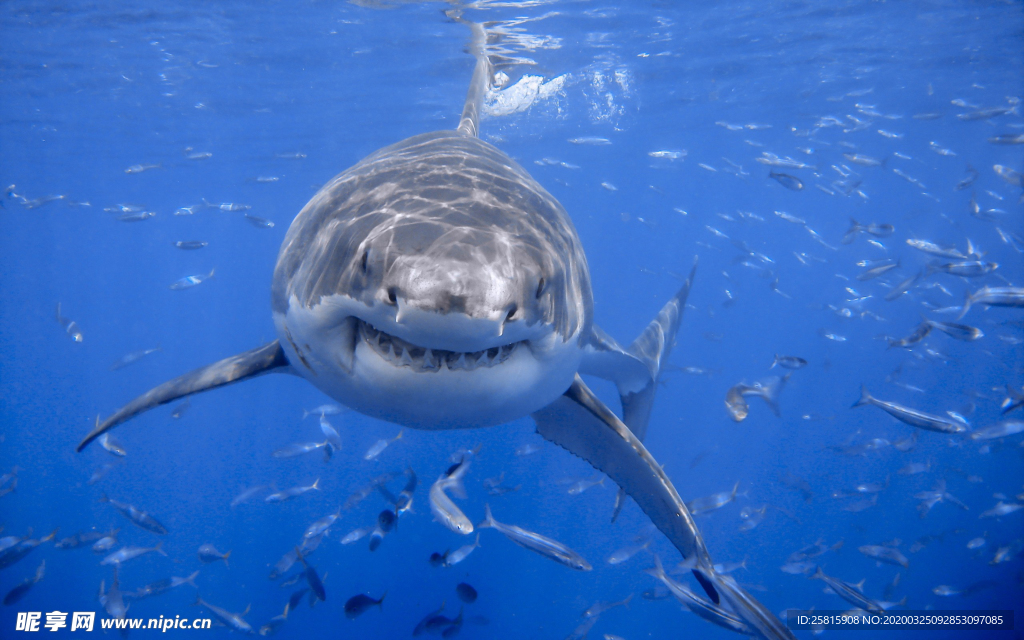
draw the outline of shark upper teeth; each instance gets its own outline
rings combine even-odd
[[[524,341],[518,342],[469,353],[426,348],[414,345],[377,329],[368,323],[358,320],[360,338],[379,355],[396,366],[407,367],[417,371],[439,371],[445,367],[450,370],[464,370],[471,371],[481,367],[491,367],[505,362]]]

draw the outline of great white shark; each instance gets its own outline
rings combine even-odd
[[[480,107],[493,75],[483,26],[466,22],[473,31],[471,48],[476,64],[458,128],[414,136],[375,152],[324,185],[295,217],[280,248],[272,283],[272,312],[278,340],[171,379],[133,400],[95,427],[77,447],[78,451],[114,427],[147,410],[190,395],[273,372],[301,375],[330,397],[366,415],[417,429],[452,429],[494,426],[532,415],[539,435],[584,459],[615,482],[629,496],[681,553],[709,598],[736,611],[752,631],[770,639],[794,637],[773,614],[726,575],[718,574],[695,522],[673,484],[643,444],[660,375],[675,341],[696,268],[637,339],[624,348],[593,323],[593,298],[586,257],[573,224],[561,204],[505,153],[478,138]],[[615,382],[621,399],[622,419],[592,393],[579,374],[593,375]]]

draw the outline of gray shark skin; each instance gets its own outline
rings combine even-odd
[[[422,430],[496,426],[531,414],[541,436],[589,462],[629,495],[691,564],[694,576],[717,605],[723,598],[748,625],[766,638],[793,638],[771,612],[732,581],[717,574],[698,528],[671,481],[643,444],[658,382],[679,327],[697,265],[675,295],[631,346],[624,348],[593,324],[593,300],[586,258],[572,221],[558,201],[507,155],[478,138],[480,105],[492,74],[483,27],[465,22],[474,33],[470,48],[477,62],[458,129],[418,135],[378,151],[328,182],[296,216],[280,249],[272,285],[272,313],[279,340],[195,370],[144,393],[101,423],[78,446],[78,452],[105,432],[148,409],[197,393],[273,371],[302,376],[332,398],[366,415]],[[580,373],[610,379],[618,386],[623,408],[622,420],[598,399],[579,377]]]

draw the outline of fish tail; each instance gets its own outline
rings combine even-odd
[[[397,434],[393,440],[394,441],[396,441],[402,439],[404,433],[404,429],[400,429],[399,433]]]
[[[189,584],[195,588],[198,588],[194,581],[200,572],[197,570],[191,574],[191,575],[184,579],[184,583],[185,582]]]
[[[853,404],[851,408],[855,408],[861,406],[869,404],[875,399],[871,396],[864,385],[861,385],[861,396],[859,400]]]
[[[197,590],[196,596],[196,600],[192,603],[192,606],[202,606],[205,604],[202,600]]]
[[[154,547],[153,550],[157,552],[166,557],[168,555],[162,548],[163,541],[159,541]]]
[[[777,353],[776,355],[775,353],[773,362],[769,369],[774,369],[778,363],[779,361],[779,357]]]
[[[961,312],[957,319],[958,320],[962,319],[968,312],[973,302],[972,295],[969,290],[965,295],[965,300],[962,307]]]
[[[494,519],[492,514],[488,502],[488,504],[485,504],[485,519],[481,523],[477,525],[479,529],[480,528],[491,528],[495,526],[496,522]]]
[[[312,489],[320,490],[319,484],[320,478],[316,479],[312,485]]]
[[[644,572],[648,574],[657,579],[661,579],[665,575],[663,566],[661,562],[660,557],[656,554],[651,554],[654,556],[655,566],[652,568],[645,569]]]
[[[228,557],[232,554],[230,550],[229,551],[225,553],[222,557],[225,563],[226,567],[229,567],[228,561]]]
[[[622,604],[625,608],[629,609],[629,604],[632,599],[634,594],[630,593],[622,602]]]
[[[813,579],[823,579],[826,577],[822,570],[820,566],[817,566],[816,569],[815,573],[809,578]]]
[[[380,607],[382,611],[382,605],[385,598],[388,592],[386,590],[379,599],[376,604],[376,606]]]

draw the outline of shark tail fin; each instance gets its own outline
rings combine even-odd
[[[290,365],[280,343],[276,341],[203,367],[162,384],[133,400],[93,429],[76,448],[79,453],[90,443],[114,427],[149,409],[191,395],[257,376]]]
[[[622,384],[618,385],[623,409],[623,421],[640,440],[644,439],[654,400],[655,392],[665,365],[675,343],[676,335],[682,320],[687,300],[696,273],[697,263],[695,258],[691,271],[673,298],[667,302],[655,318],[633,342],[626,351],[645,364],[649,372],[649,378],[640,390],[624,389]]]

